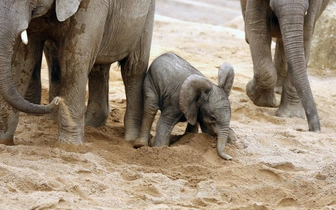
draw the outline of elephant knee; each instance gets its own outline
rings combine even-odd
[[[273,88],[276,86],[277,80],[277,75],[275,69],[269,70],[268,68],[267,70],[263,70],[259,72],[255,71],[254,77],[256,81],[256,85],[262,89],[268,89]]]

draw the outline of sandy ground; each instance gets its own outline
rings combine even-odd
[[[99,128],[86,127],[84,151],[79,153],[66,151],[56,145],[57,125],[43,116],[33,116],[22,114],[15,136],[15,146],[0,145],[0,209],[241,209],[245,210],[284,209],[336,209],[336,107],[335,70],[309,69],[310,80],[321,121],[322,133],[318,134],[307,131],[308,127],[305,119],[294,118],[290,119],[274,117],[275,109],[254,106],[245,93],[245,86],[252,76],[252,64],[248,45],[245,42],[238,1],[205,0],[193,1],[157,0],[157,10],[151,55],[151,61],[160,54],[169,51],[177,53],[215,82],[217,78],[217,66],[226,61],[234,66],[236,75],[230,99],[232,107],[232,118],[231,125],[238,137],[236,144],[226,146],[226,152],[235,158],[231,161],[225,161],[218,156],[215,147],[215,139],[205,134],[188,134],[169,147],[155,148],[147,147],[133,149],[132,142],[123,141],[123,116],[125,109],[125,100],[124,89],[118,68],[114,66],[111,71],[110,92],[111,113],[106,126]],[[174,130],[175,135],[182,134],[186,124],[178,124]],[[44,90],[44,100],[47,101],[47,90]],[[47,78],[44,70],[44,83]]]

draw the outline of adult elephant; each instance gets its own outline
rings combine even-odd
[[[142,85],[148,64],[154,17],[155,0],[94,0],[29,0],[25,1],[11,0],[1,0],[0,5],[0,70],[0,94],[1,98],[0,107],[0,138],[3,143],[13,143],[13,135],[18,122],[18,111],[39,114],[56,113],[59,126],[59,141],[63,143],[82,144],[84,139],[84,125],[100,126],[105,122],[108,115],[108,79],[110,65],[115,62],[119,62],[124,83],[127,101],[125,117],[125,140],[136,139],[140,131],[143,108]],[[52,81],[56,90],[51,90],[51,96],[59,95],[49,105],[41,106],[29,102],[37,102],[36,97],[39,84],[39,72],[41,68],[42,52],[46,42],[55,49],[49,52],[58,52],[51,55],[49,66],[58,69],[60,73],[52,74]],[[85,101],[86,85],[89,79],[90,92],[87,112],[85,108]],[[22,95],[31,100],[27,101]]]
[[[247,84],[246,88],[247,94],[255,105],[262,106],[276,107],[276,102],[274,90],[282,94],[280,105],[276,113],[277,116],[291,117],[307,117],[309,127],[309,131],[320,132],[320,123],[316,107],[310,86],[307,73],[307,63],[309,55],[311,40],[315,23],[318,18],[330,0],[327,0],[256,0],[241,0],[241,7],[245,23],[246,41],[249,43],[254,67],[254,75],[252,80]],[[274,58],[274,63],[272,62],[271,51],[271,44],[272,38],[276,38],[276,46]]]

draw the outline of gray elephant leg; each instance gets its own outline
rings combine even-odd
[[[285,80],[283,84],[283,88],[282,92],[280,105],[276,112],[276,116],[285,117],[296,117],[305,118],[305,112],[297,92],[296,89],[293,84],[292,77],[288,74],[285,79]]]
[[[59,58],[61,72],[60,101],[57,118],[59,130],[58,139],[60,143],[79,145],[83,143],[84,139],[84,122],[86,95],[86,87],[88,79],[88,72],[93,66],[90,59],[79,52],[87,52],[87,54],[94,53],[83,47],[84,45],[80,44],[80,36],[78,39],[66,40],[65,43],[67,43],[65,48],[67,48],[63,54]],[[94,48],[90,50],[94,51]]]
[[[103,7],[99,14],[99,18],[97,18],[97,7],[93,6],[99,2],[95,1],[91,1],[89,5],[86,9],[79,9],[74,18],[76,20],[71,27],[67,27],[67,36],[58,41],[57,47],[58,51],[58,56],[61,72],[60,99],[61,99],[58,111],[58,117],[59,133],[58,138],[60,143],[63,143],[77,145],[83,144],[84,140],[85,113],[86,109],[86,89],[89,73],[92,69],[95,63],[101,46],[105,28],[106,19],[101,17],[106,17],[107,13],[107,7]],[[86,29],[77,30],[82,27]],[[61,30],[63,26],[61,23]]]
[[[277,78],[276,71],[273,64],[271,54],[271,40],[270,29],[268,25],[267,11],[265,10],[255,9],[258,8],[263,7],[267,8],[268,6],[267,1],[251,1],[247,1],[247,9],[245,13],[245,22],[246,34],[250,47],[254,69],[254,76],[252,80],[247,84],[246,89],[247,94],[254,104],[260,106],[265,106],[272,107],[276,106],[276,99],[274,93],[274,88],[276,84]],[[250,21],[255,20],[257,21]]]
[[[88,126],[99,127],[105,125],[110,112],[108,96],[109,92],[109,74],[110,64],[106,65],[94,65],[89,75],[89,96],[87,108],[85,116],[85,125]]]
[[[147,68],[148,64],[149,56],[149,49],[139,53],[135,52],[131,55],[125,60],[120,62],[121,66],[122,76],[125,87],[126,97],[127,101],[126,110],[124,118],[125,133],[124,140],[134,140],[138,138],[140,133],[141,127],[141,123],[143,115],[143,83]],[[141,43],[142,46],[145,43]],[[146,48],[149,46],[143,46]]]
[[[275,89],[275,92],[281,94],[282,92],[283,85],[287,72],[287,63],[284,50],[282,38],[277,38],[276,43],[276,45],[274,57],[274,62],[277,73],[277,81]]]
[[[179,121],[183,115],[181,114],[176,114],[174,115],[172,110],[168,109],[166,109],[161,112],[161,115],[157,123],[156,130],[156,134],[154,138],[154,142],[153,142],[152,146],[160,146],[169,145],[170,141],[170,136],[172,131],[174,127]]]
[[[67,86],[63,85],[61,87],[61,97],[60,105],[58,111],[58,115],[59,133],[58,138],[60,143],[72,144],[77,145],[82,144],[84,140],[84,128],[85,100],[85,96],[87,80],[87,75],[83,72],[75,75],[76,78],[73,78],[74,75],[68,74],[68,72],[75,72],[74,68],[76,68],[81,65],[77,63],[73,63],[78,65],[69,67],[62,75],[61,82],[67,84],[72,84]],[[86,58],[82,58],[78,60],[83,60]]]
[[[152,1],[147,16],[146,20],[145,29],[142,35],[139,39],[140,40],[137,47],[134,52],[125,59],[120,62],[121,66],[121,71],[123,80],[125,87],[126,97],[127,101],[126,110],[124,118],[124,122],[125,132],[124,136],[125,140],[133,140],[137,139],[140,133],[141,127],[141,123],[143,115],[143,83],[148,66],[151,44],[153,28],[154,16],[155,5],[155,1]]]
[[[141,131],[138,139],[135,141],[134,145],[135,149],[143,146],[147,146],[149,143],[150,137],[150,133],[154,118],[159,108],[158,103],[158,99],[154,93],[151,88],[147,88],[145,84],[144,87],[144,93],[145,97],[144,104],[144,111],[142,121]]]
[[[198,133],[199,129],[199,124],[197,123],[194,125],[190,125],[192,124],[188,123],[186,128],[185,133]]]
[[[122,76],[125,87],[126,99],[127,99],[126,110],[124,117],[125,136],[125,140],[133,140],[137,139],[140,133],[143,113],[143,95],[142,86],[146,71],[148,63],[143,60],[142,62],[136,58],[134,54],[133,54],[124,61],[120,62],[121,66]]]

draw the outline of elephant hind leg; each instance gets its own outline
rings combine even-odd
[[[140,59],[134,53],[128,57],[119,63],[120,63],[123,82],[125,86],[126,100],[126,109],[124,117],[124,122],[125,132],[124,136],[125,140],[133,140],[137,139],[140,133],[142,121],[144,104],[143,99],[143,83],[148,64],[148,60],[145,55],[139,55]]]
[[[169,146],[170,142],[171,133],[174,127],[179,121],[181,119],[182,115],[178,114],[174,114],[174,113],[175,112],[170,109],[166,109],[161,112],[161,115],[157,123],[156,130],[156,134],[152,142],[150,142],[152,147],[153,146],[157,146],[161,147],[166,145]]]
[[[125,140],[133,140],[137,139],[140,134],[143,114],[143,108],[144,104],[143,99],[143,83],[148,66],[151,44],[153,29],[154,18],[155,2],[156,1],[152,0],[151,6],[146,19],[146,24],[145,24],[143,33],[141,37],[139,37],[139,41],[134,51],[126,58],[119,62],[121,67],[122,78],[125,86],[126,100],[127,98],[126,110],[124,118],[124,122],[125,132],[124,136]]]
[[[99,127],[105,125],[110,112],[108,96],[109,92],[109,74],[110,64],[106,65],[101,65],[95,64],[93,68],[89,75],[89,96],[87,108],[85,116],[85,125],[88,126]]]
[[[139,137],[134,143],[134,148],[139,148],[144,146],[148,146],[151,136],[150,132],[154,119],[159,108],[158,101],[158,99],[154,93],[151,88],[146,86],[147,83],[145,81],[144,90],[145,99],[144,102],[144,111],[142,121],[141,131]]]

